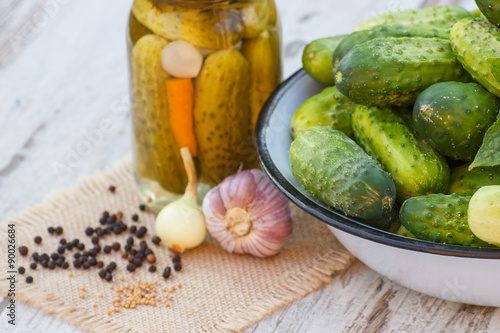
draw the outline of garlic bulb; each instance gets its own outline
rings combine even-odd
[[[247,170],[238,174],[228,177],[206,195],[203,202],[203,209],[206,219],[207,227],[211,235],[229,252],[242,254],[247,253],[259,257],[266,257],[271,256],[279,252],[283,246],[285,241],[291,234],[293,230],[293,224],[288,200],[270,181],[262,171],[256,170]]]
[[[179,40],[170,43],[161,51],[161,60],[162,66],[166,72],[175,77],[180,78],[193,78],[197,77],[202,67],[203,61],[203,56],[199,50],[191,44],[185,41]]]
[[[197,186],[198,184],[194,164],[189,149],[185,147],[181,149],[181,153],[189,180],[184,196],[163,208],[158,215],[156,221],[156,231],[159,237],[173,250],[181,252],[186,249],[190,249],[198,246],[204,241],[206,234],[206,228],[205,219],[202,211],[197,202]]]

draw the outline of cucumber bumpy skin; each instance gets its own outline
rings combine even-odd
[[[366,30],[356,31],[345,37],[338,45],[333,54],[333,68],[337,67],[343,57],[355,46],[376,38],[393,37],[434,37],[449,40],[450,29],[436,28],[431,26],[421,25],[409,25],[407,26],[399,24],[393,24],[391,25],[379,25]]]
[[[340,130],[348,136],[353,137],[351,118],[357,104],[352,103],[349,99],[340,93],[336,87],[328,87],[318,94],[306,100],[293,116],[291,122],[291,131],[293,138],[296,138],[300,133],[308,128],[316,126],[327,126],[333,129]]]
[[[425,196],[413,197],[404,202],[401,208],[399,217],[402,224],[405,228],[419,239],[435,242],[476,247],[490,247],[493,246],[483,241],[474,235],[469,226],[467,221],[468,217],[467,212],[469,203],[471,196],[462,197],[457,194],[448,195],[440,194],[432,194]]]
[[[315,197],[326,204],[342,211],[347,215],[364,219],[376,219],[390,213],[395,204],[395,186],[388,173],[382,170],[379,164],[364,152],[356,143],[341,132],[327,127],[311,127],[300,134],[293,142],[289,152],[292,173],[303,187]]]
[[[500,108],[500,100],[476,83],[442,82],[431,86],[419,95],[414,106],[413,118],[417,132],[442,154],[457,160],[472,161],[476,155],[482,143],[487,130],[494,124]]]
[[[458,60],[474,79],[490,92],[500,98],[500,30],[496,28],[493,24],[481,18],[466,18],[456,23],[453,27],[450,33],[450,39],[452,48]]]
[[[455,6],[437,6],[435,7],[430,7],[415,10],[413,9],[391,12],[382,14],[370,19],[360,22],[358,26],[352,31],[356,31],[368,29],[374,26],[385,24],[394,24],[413,25],[417,24],[441,28],[450,28],[461,19],[472,16],[468,11],[461,7]]]
[[[335,84],[334,69],[332,61],[334,52],[346,35],[340,35],[342,36],[337,36],[319,39],[312,42],[306,46],[303,52],[302,61],[304,69],[313,79],[320,83],[328,86],[332,86]]]
[[[403,202],[405,199],[430,193],[442,193],[447,187],[450,175],[450,171],[445,159],[425,142],[415,137],[402,118],[391,109],[374,107],[360,106],[356,107],[352,120],[354,133],[357,141],[369,155],[376,159],[392,177],[395,183],[399,202]]]
[[[451,170],[451,175],[449,185],[446,191],[447,194],[456,193],[463,196],[471,196],[482,187],[490,185],[500,185],[500,166],[488,167],[479,167],[475,168],[470,171],[468,169],[470,164],[466,164],[455,168]]]
[[[480,11],[490,22],[494,24],[498,27],[500,28],[500,2],[497,0],[475,0],[476,3]]]
[[[443,81],[467,82],[471,78],[458,61],[452,51],[448,41],[437,38],[407,37],[397,38],[388,37],[386,38],[378,38],[355,46],[342,58],[335,72],[336,85],[340,92],[350,98],[354,103],[373,106],[409,106],[413,104],[420,93],[432,84]]]
[[[476,192],[471,198],[468,210],[469,218],[469,225],[471,229],[477,237],[491,244],[498,246],[500,246],[500,186],[485,186]]]

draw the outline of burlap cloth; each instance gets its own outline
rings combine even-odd
[[[135,191],[130,158],[125,158],[107,171],[82,178],[75,187],[59,192],[39,205],[20,214],[0,226],[0,248],[7,249],[7,223],[14,223],[16,231],[16,246],[27,245],[30,251],[28,256],[22,258],[16,248],[17,267],[23,266],[27,269],[24,275],[17,275],[17,300],[27,303],[85,331],[102,333],[109,332],[185,332],[240,331],[263,319],[281,307],[290,303],[330,282],[334,273],[345,269],[353,262],[353,257],[338,242],[325,225],[295,207],[293,209],[295,232],[287,241],[280,255],[261,260],[248,255],[237,255],[226,253],[211,236],[202,246],[182,254],[182,271],[173,273],[169,279],[161,281],[161,273],[166,266],[172,266],[171,253],[164,245],[155,246],[151,241],[154,230],[155,217],[152,213],[140,212],[138,208],[139,200]],[[101,280],[95,267],[88,270],[76,269],[71,265],[69,269],[44,269],[39,265],[35,271],[29,268],[32,252],[54,252],[61,237],[71,240],[77,238],[86,243],[86,250],[93,248],[90,239],[83,232],[87,226],[97,227],[100,214],[106,210],[112,212],[123,211],[124,222],[130,226],[134,224],[130,218],[132,214],[139,213],[140,218],[138,226],[146,226],[149,231],[145,238],[156,254],[158,271],[154,273],[148,272],[148,263],[134,272],[134,279],[126,269],[126,262],[117,251],[107,256],[101,252],[97,257],[106,264],[114,260],[119,265],[111,283]],[[116,287],[132,283],[139,279],[150,282],[158,281],[158,295],[171,295],[170,307],[160,302],[155,306],[140,305],[133,309],[122,309],[109,315],[107,311],[113,309],[112,299],[116,298]],[[118,241],[123,245],[130,235],[128,231],[120,235],[106,236],[99,244],[103,245]],[[7,260],[2,260],[2,269],[0,275],[0,291],[5,294],[9,288],[6,282]],[[47,231],[48,226],[62,226],[65,232],[60,236],[50,236]],[[37,235],[43,236],[43,243],[37,246],[32,239]],[[64,253],[71,264],[75,250]],[[27,275],[33,276],[34,282],[28,285],[25,281]],[[107,190],[111,183],[117,187],[114,194]],[[170,287],[180,283],[181,287],[169,292]],[[124,282],[118,279],[119,275],[125,276]],[[164,286],[168,292],[160,291]],[[115,290],[109,289],[112,284]]]

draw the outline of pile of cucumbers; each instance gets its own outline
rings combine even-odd
[[[461,7],[444,6],[387,13],[362,22],[348,35],[330,37],[313,41],[304,49],[303,68],[315,80],[327,86],[321,93],[308,99],[296,112],[291,121],[291,132],[294,139],[289,153],[292,172],[302,186],[316,198],[331,207],[374,227],[394,232],[403,236],[450,244],[489,248],[500,243],[500,9],[485,0],[477,0],[479,11],[474,15]]]

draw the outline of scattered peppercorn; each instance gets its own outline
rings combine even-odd
[[[77,239],[73,239],[72,242],[71,242],[74,247],[75,247],[80,243],[79,239],[75,238]]]
[[[18,273],[20,274],[24,274],[25,272],[25,268],[21,266],[18,268]]]
[[[147,232],[147,228],[143,226],[139,228],[136,234],[137,237],[139,238],[143,238],[144,236]]]
[[[105,279],[106,281],[110,282],[112,280],[112,276],[111,273],[107,273]]]
[[[110,186],[108,187],[110,188],[108,188],[110,192],[115,193],[116,189],[116,187],[112,185]]]
[[[36,270],[35,269],[37,268],[37,264],[38,263],[34,262],[30,264],[30,269]]]
[[[65,246],[67,250],[72,250],[74,246],[73,247],[73,243],[70,242],[65,245]]]
[[[93,244],[98,244],[99,242],[99,237],[97,236],[95,236],[91,238],[92,245]]]
[[[39,256],[38,252],[36,252],[32,254],[32,259],[36,262],[40,261],[39,260]]]
[[[36,244],[40,244],[42,241],[42,237],[38,236],[36,236],[35,238],[34,236],[34,241]]]
[[[54,234],[55,230],[54,227],[51,226],[50,228],[49,226],[47,230],[49,234]]]
[[[74,262],[73,260],[73,265],[75,268],[79,268],[83,265],[82,264],[79,260],[75,260]]]
[[[181,259],[179,255],[174,255],[176,256],[172,257],[172,262],[175,263],[180,263],[181,261]]]
[[[57,248],[57,252],[60,254],[63,254],[65,252],[65,248],[64,246],[60,246]]]
[[[97,265],[97,259],[96,261],[95,257],[90,257],[88,261],[91,266],[93,266]]]
[[[64,246],[64,244],[65,246],[67,242],[65,238],[61,238],[59,242],[60,244]]]
[[[63,233],[63,228],[59,226],[60,227],[55,228],[55,232],[58,236],[59,235]]]
[[[158,245],[161,241],[161,240],[158,236],[154,236],[153,238],[152,236],[152,242],[156,245]]]
[[[166,279],[168,279],[171,273],[171,269],[170,267],[166,267],[164,271],[163,272],[162,276]]]
[[[94,229],[91,227],[87,227],[85,230],[85,234],[90,237],[94,233]]]
[[[136,222],[139,220],[139,216],[137,214],[133,214],[132,216],[132,220]]]
[[[69,263],[67,262],[63,262],[62,264],[62,268],[65,269],[69,268]]]
[[[112,245],[113,250],[115,251],[119,251],[121,247],[119,243],[118,242],[114,242]]]
[[[27,247],[25,246],[20,246],[19,248],[19,252],[22,256],[26,256],[27,255],[29,251]]]
[[[127,266],[127,270],[130,272],[134,272],[136,270],[136,266],[135,265],[131,263],[132,264],[128,264]]]
[[[153,266],[150,266],[148,270],[150,270],[148,271],[152,273],[157,271],[155,270],[157,269],[156,266],[152,265]]]
[[[57,253],[53,253],[49,256],[53,259],[51,260],[55,260],[53,261],[57,260],[59,258],[59,254]]]
[[[174,270],[176,271],[180,271],[182,268],[181,264],[179,263],[174,263]]]
[[[29,284],[31,284],[33,281],[33,277],[31,276],[27,276],[26,278],[26,282]]]
[[[81,251],[83,251],[85,248],[85,244],[83,243],[79,243],[77,246],[77,248]]]
[[[129,229],[132,234],[135,234],[137,230],[137,227],[134,225],[129,228]]]
[[[96,267],[98,268],[102,268],[104,265],[105,264],[101,261],[98,261]]]
[[[139,208],[141,211],[145,211],[146,207],[144,204],[140,204],[139,207]]]
[[[87,261],[82,264],[83,269],[89,269],[91,266],[89,262]]]
[[[51,262],[48,262],[48,268],[52,270],[55,269],[56,265],[57,264],[53,261],[49,261]]]
[[[48,261],[44,260],[45,261],[41,261],[40,264],[43,266],[41,267],[47,268],[48,266]]]
[[[111,251],[112,247],[108,245],[105,245],[103,248],[103,252],[107,254],[109,254]]]

